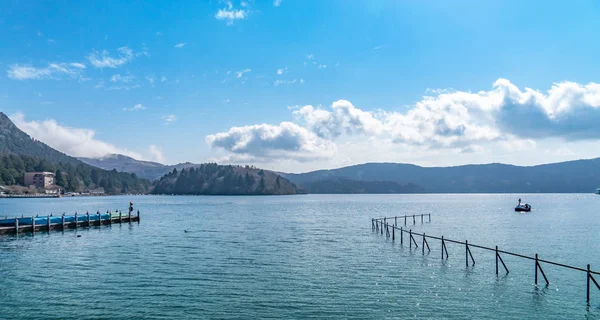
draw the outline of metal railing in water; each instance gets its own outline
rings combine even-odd
[[[446,243],[453,243],[465,246],[465,260],[467,268],[470,260],[473,267],[476,263],[470,249],[472,247],[495,252],[496,264],[496,275],[499,275],[499,264],[500,262],[507,273],[510,273],[500,254],[508,255],[530,260],[535,261],[535,284],[538,285],[538,271],[543,277],[547,286],[550,283],[542,267],[541,263],[547,264],[587,273],[586,300],[589,307],[590,299],[590,288],[592,282],[600,290],[600,285],[593,275],[600,275],[600,272],[591,270],[590,264],[587,264],[587,268],[583,268],[564,264],[539,258],[537,252],[534,257],[498,249],[498,245],[494,248],[473,244],[469,244],[468,240],[462,241],[454,240],[441,237],[415,233],[402,227],[397,226],[398,218],[403,219],[406,227],[407,218],[413,217],[413,223],[416,223],[416,217],[421,217],[421,222],[424,222],[424,217],[428,217],[428,221],[431,222],[431,214],[418,214],[416,215],[409,215],[371,219],[372,223],[372,230],[383,235],[385,230],[386,237],[391,237],[394,242],[396,239],[396,231],[400,231],[400,241],[402,246],[404,243],[404,234],[407,233],[410,249],[413,245],[418,249],[418,244],[415,237],[422,237],[421,243],[422,253],[425,254],[425,248],[430,252],[431,250],[427,239],[432,239],[441,241],[441,260],[448,259],[448,253]],[[393,224],[388,223],[388,221],[394,220]]]

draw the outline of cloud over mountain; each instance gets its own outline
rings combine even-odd
[[[451,149],[455,152],[476,152],[486,145],[497,144],[507,148],[524,148],[535,146],[536,141],[551,138],[569,141],[582,140],[599,140],[600,133],[600,85],[595,83],[583,85],[572,82],[555,83],[547,92],[526,88],[522,90],[506,79],[498,79],[490,90],[475,92],[435,90],[404,112],[360,109],[347,100],[337,100],[328,109],[308,105],[293,111],[297,123],[283,122],[279,126],[264,124],[235,127],[226,132],[209,135],[206,140],[211,146],[221,148],[233,154],[260,157],[275,157],[301,161],[334,156],[337,142],[342,141],[376,146],[382,144],[396,145],[400,148],[414,150]]]

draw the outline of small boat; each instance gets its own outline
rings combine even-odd
[[[600,195],[600,188],[597,188],[595,192],[595,194]]]
[[[519,204],[515,207],[515,211],[518,212],[530,212],[531,210],[531,206],[528,204]]]

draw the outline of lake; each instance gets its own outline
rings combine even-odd
[[[594,270],[600,270],[600,197],[592,194],[470,195],[318,195],[251,197],[133,196],[46,199],[0,199],[0,216],[68,213],[114,209],[126,211],[130,199],[141,212],[141,222],[74,230],[0,237],[0,319],[181,319],[326,318],[383,319],[401,318],[460,319],[470,318],[539,319],[549,318],[588,319],[600,318],[600,291],[592,287],[590,308],[586,308],[586,273],[542,264],[551,285],[534,286],[534,262],[510,256],[502,256],[511,273],[495,276],[495,253],[472,248],[476,266],[465,267],[465,246],[447,243],[450,259],[442,261],[439,241],[429,241],[431,252],[422,255],[421,247],[409,250],[406,236],[403,246],[371,231],[371,218],[409,214],[431,213],[432,223],[408,222],[413,231],[502,249],[585,268],[589,262]],[[513,209],[519,197],[533,206],[532,213],[515,213]]]

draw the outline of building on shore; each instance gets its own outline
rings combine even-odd
[[[26,187],[33,186],[37,188],[42,188],[44,189],[49,188],[54,185],[55,181],[54,173],[50,172],[26,172],[24,175],[24,183]]]

